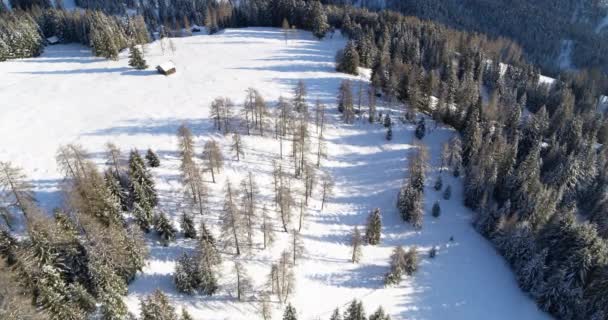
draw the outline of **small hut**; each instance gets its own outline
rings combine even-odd
[[[176,68],[173,62],[169,61],[161,64],[156,67],[157,71],[161,74],[165,75],[166,76],[176,73]]]
[[[52,36],[47,38],[46,39],[47,44],[52,45],[58,44],[60,41],[60,39],[56,36]]]

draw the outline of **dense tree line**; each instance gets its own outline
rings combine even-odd
[[[521,59],[522,52],[506,40],[491,41],[438,27],[433,22],[423,22],[384,12],[379,14],[353,9],[347,16],[328,16],[341,21],[342,27],[356,44],[360,58],[374,51],[372,62],[366,65],[363,57],[361,64],[372,68],[372,85],[385,99],[403,101],[408,109],[422,111],[456,128],[460,135],[445,146],[442,155],[442,168],[457,177],[464,173],[465,204],[476,211],[475,227],[491,240],[512,266],[523,288],[548,312],[562,319],[599,319],[607,317],[605,298],[600,292],[606,289],[608,264],[606,246],[607,229],[606,200],[606,121],[597,111],[597,100],[604,87],[602,78],[588,72],[564,75],[551,84],[540,82],[539,70]],[[418,208],[415,167],[409,169],[413,173],[402,189],[399,206],[406,220],[417,222]],[[444,198],[450,198],[451,190],[445,189]]]
[[[117,60],[119,51],[129,46],[148,43],[150,38],[146,24],[141,16],[135,16],[128,19],[107,15],[100,11],[68,11],[53,9],[41,10],[38,6],[31,10],[0,13],[0,61],[15,58],[33,57],[42,54],[46,38],[56,36],[62,43],[69,43],[74,42],[83,44],[91,47],[94,55]]]
[[[512,1],[502,0],[483,1],[477,0],[464,2],[456,0],[433,0],[429,1],[395,0],[380,1],[378,0],[361,1],[361,5],[375,11],[387,9],[396,11],[408,16],[415,16],[421,19],[437,21],[453,28],[473,33],[478,32],[494,37],[504,37],[512,39],[523,46],[527,59],[542,67],[546,73],[558,73],[558,57],[562,49],[563,40],[569,39],[574,41],[572,60],[577,67],[590,69],[597,68],[606,71],[608,66],[605,58],[607,49],[604,43],[607,36],[606,32],[596,33],[596,27],[606,15],[608,10],[604,2],[588,0],[583,1],[567,0],[554,1],[546,0],[532,2],[523,0]],[[325,0],[324,3],[342,5],[351,5],[354,1],[332,0]]]

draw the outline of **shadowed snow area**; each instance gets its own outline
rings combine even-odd
[[[226,162],[217,184],[210,184],[210,213],[198,218],[211,225],[215,236],[219,234],[218,219],[223,197],[223,185],[228,178],[235,186],[251,170],[261,190],[261,199],[273,213],[272,160],[278,158],[279,144],[268,131],[264,137],[243,135],[246,156],[237,162],[229,148],[230,138],[215,132],[208,112],[211,101],[218,96],[229,96],[240,108],[248,87],[256,87],[273,109],[280,94],[291,99],[293,89],[300,79],[307,85],[310,109],[317,98],[328,106],[328,121],[325,133],[328,155],[322,166],[336,180],[335,195],[321,213],[319,188],[310,204],[302,235],[306,250],[296,267],[296,294],[290,299],[302,319],[328,319],[333,309],[355,298],[362,299],[369,315],[381,304],[393,319],[548,319],[519,288],[507,265],[486,240],[476,233],[470,224],[472,213],[462,205],[462,182],[444,173],[444,186],[451,184],[453,192],[452,200],[445,200],[432,187],[438,172],[441,145],[454,135],[453,130],[426,122],[430,131],[424,139],[430,151],[430,169],[425,190],[425,222],[420,232],[401,221],[395,208],[397,193],[406,172],[406,157],[414,146],[414,127],[398,122],[394,128],[392,141],[386,142],[384,126],[359,120],[352,125],[343,124],[336,110],[336,93],[343,78],[367,83],[367,79],[335,73],[334,53],[346,43],[338,33],[331,39],[316,41],[309,32],[293,31],[286,36],[280,29],[248,28],[227,30],[212,36],[203,35],[173,39],[177,51],[166,48],[164,56],[158,41],[148,45],[145,53],[149,68],[141,72],[128,67],[127,52],[121,53],[119,61],[109,61],[91,56],[89,49],[78,45],[49,46],[41,57],[0,63],[0,161],[11,161],[25,170],[35,186],[41,205],[48,209],[60,204],[61,196],[58,186],[62,179],[54,160],[56,149],[66,143],[81,143],[100,166],[104,161],[104,144],[111,140],[126,153],[132,148],[157,150],[162,166],[153,170],[161,200],[160,206],[178,226],[179,217],[186,208],[179,179],[176,131],[179,125],[187,122],[194,134],[198,154],[207,139],[214,138],[222,144]],[[257,296],[238,303],[234,297],[233,257],[225,253],[219,293],[212,297],[182,295],[175,291],[172,280],[175,259],[196,246],[194,241],[184,239],[180,233],[177,241],[163,248],[153,236],[147,238],[151,253],[148,266],[130,286],[127,301],[132,312],[138,312],[140,298],[159,288],[164,290],[177,308],[185,307],[198,319],[256,319],[258,310]],[[271,250],[261,251],[261,234],[256,235],[256,249],[240,258],[258,289],[262,287],[270,270],[270,265],[288,245],[288,236],[281,232],[278,219],[273,221],[279,237]],[[395,287],[384,288],[383,275],[388,271],[388,259],[395,245],[418,246],[421,260],[420,271]],[[364,247],[360,264],[351,263],[350,234],[355,226],[363,228],[368,214],[375,207],[381,208],[383,220],[381,245]],[[173,61],[178,73],[167,77],[157,74],[154,68],[165,61]],[[442,215],[438,220],[429,214],[436,199],[441,201]],[[427,258],[432,245],[439,247],[436,259]],[[275,319],[280,317],[283,307],[275,303]]]

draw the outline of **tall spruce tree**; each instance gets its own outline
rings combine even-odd
[[[131,45],[129,48],[129,66],[130,66],[138,70],[143,70],[148,68],[147,64],[144,58],[142,53],[135,45]]]

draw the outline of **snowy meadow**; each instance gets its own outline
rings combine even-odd
[[[236,258],[230,249],[223,250],[218,292],[214,296],[186,295],[178,292],[173,282],[175,262],[181,255],[194,251],[196,240],[185,239],[181,233],[166,247],[152,233],[145,238],[151,253],[145,268],[130,285],[126,301],[131,312],[138,313],[139,299],[161,289],[177,309],[185,308],[197,319],[250,319],[259,317],[259,291],[265,286],[271,266],[290,245],[290,235],[284,232],[274,207],[273,162],[283,162],[289,172],[289,141],[284,141],[281,161],[281,146],[270,127],[264,135],[254,131],[248,136],[241,126],[243,153],[238,159],[231,147],[231,137],[215,130],[210,105],[216,97],[229,97],[235,104],[233,114],[237,117],[244,102],[247,88],[255,88],[266,101],[272,113],[281,97],[290,100],[299,81],[305,83],[308,108],[313,111],[316,100],[327,107],[324,137],[327,154],[315,170],[317,177],[332,176],[335,183],[334,192],[321,211],[321,187],[317,184],[303,213],[301,232],[303,251],[295,266],[295,291],[289,298],[301,319],[328,319],[336,307],[342,308],[354,299],[362,300],[369,314],[381,305],[395,319],[548,319],[518,287],[512,272],[488,241],[471,227],[473,213],[462,204],[462,180],[440,170],[442,146],[456,134],[452,129],[427,121],[427,134],[422,140],[429,150],[428,172],[424,192],[424,220],[422,229],[416,230],[402,220],[395,206],[399,189],[407,175],[408,155],[415,147],[415,124],[400,121],[402,106],[388,107],[378,100],[378,110],[394,118],[393,140],[385,141],[386,128],[380,123],[371,124],[363,117],[345,125],[337,109],[336,98],[341,82],[349,78],[355,87],[368,85],[369,71],[363,69],[359,78],[335,72],[334,55],[347,41],[338,33],[319,42],[309,32],[263,28],[225,29],[216,35],[197,35],[172,39],[175,49],[162,48],[158,40],[146,46],[145,54],[149,68],[140,72],[128,66],[127,52],[122,52],[118,62],[92,57],[89,49],[78,45],[50,45],[41,57],[8,61],[0,64],[0,158],[23,168],[35,189],[35,195],[42,207],[49,212],[63,203],[61,188],[63,176],[54,160],[58,147],[71,143],[82,145],[99,168],[105,168],[105,143],[112,142],[126,154],[133,148],[143,153],[150,147],[160,157],[160,167],[151,169],[159,195],[159,207],[177,227],[182,213],[195,211],[186,203],[180,175],[180,159],[176,134],[182,123],[193,132],[196,155],[202,154],[204,143],[212,139],[218,142],[224,155],[224,166],[213,184],[208,174],[203,174],[209,188],[209,213],[195,215],[197,222],[204,221],[215,235],[220,234],[220,215],[227,181],[236,186],[251,173],[259,188],[258,208],[268,207],[277,238],[273,245],[263,251],[261,232],[256,231],[251,249]],[[421,268],[412,276],[406,276],[399,285],[387,287],[383,284],[392,250],[398,245],[418,248]],[[378,246],[363,245],[360,263],[351,262],[351,235],[354,228],[364,229],[368,215],[376,207],[382,213],[382,237]],[[236,300],[233,268],[235,260],[242,264],[251,278],[253,289],[243,301]],[[154,66],[170,60],[177,66],[177,73],[167,77],[157,74]],[[441,173],[444,186],[451,185],[452,196],[448,201],[434,188],[434,182]],[[311,124],[310,160],[316,159],[317,132]],[[441,217],[435,218],[430,214],[436,200],[442,205]],[[273,297],[274,318],[279,318],[284,307]],[[291,227],[299,227],[300,206],[298,201]],[[429,258],[429,250],[437,248],[437,257]],[[294,189],[302,188],[300,180],[294,179]]]

